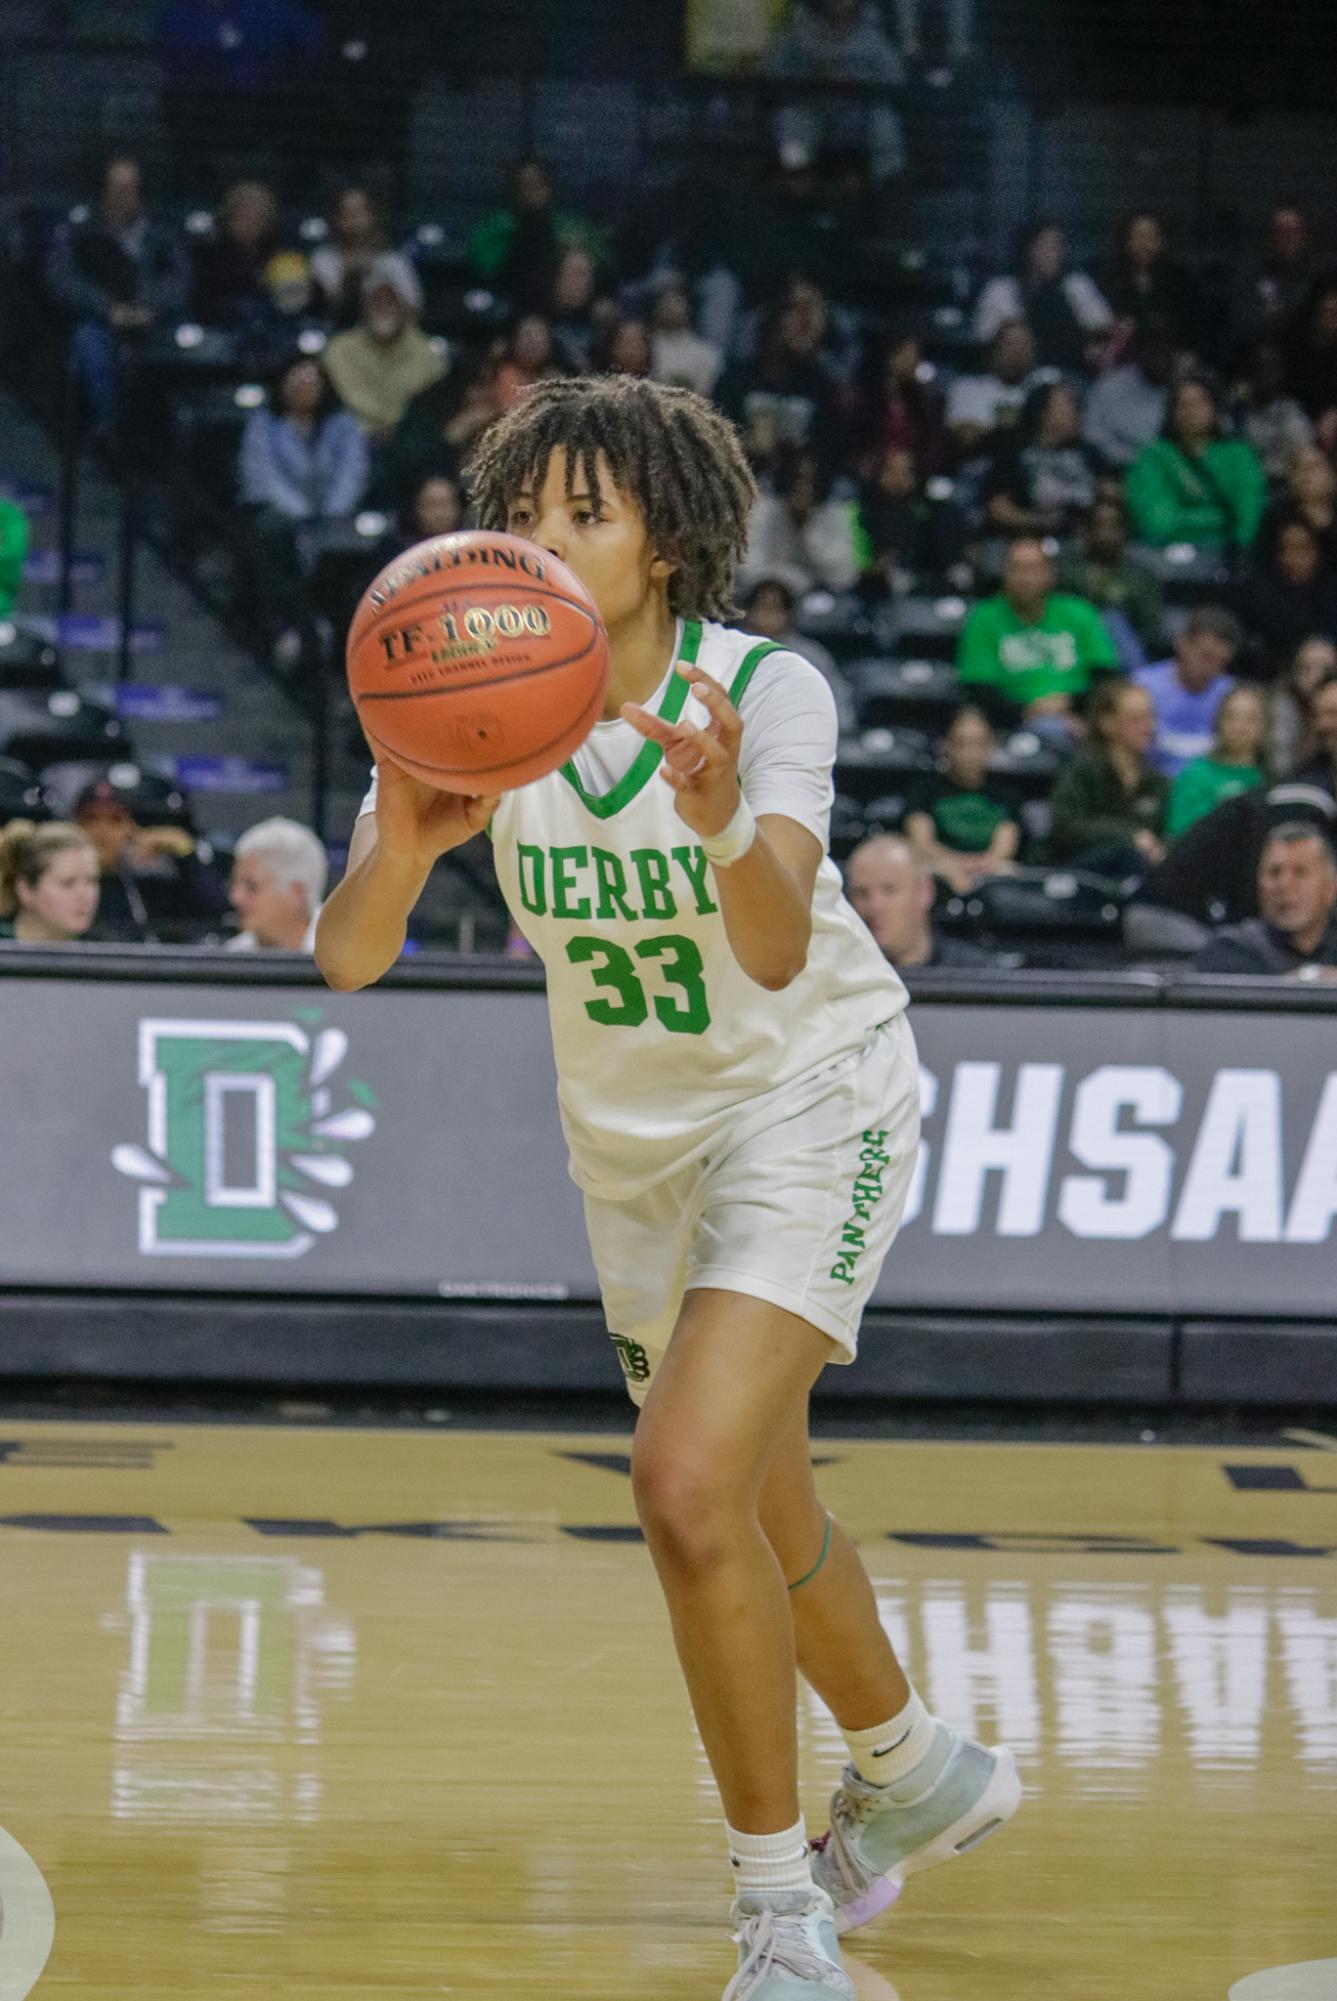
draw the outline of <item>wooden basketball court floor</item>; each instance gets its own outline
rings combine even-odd
[[[718,1807],[689,1717],[650,1563],[636,1540],[623,1437],[525,1433],[0,1420],[0,1998],[407,2001],[447,1995],[716,2001],[731,1970]],[[865,1549],[885,1619],[932,1706],[954,1722],[1017,1747],[1028,1797],[1011,1829],[959,1863],[912,1881],[896,1911],[852,1940],[847,1958],[861,2001],[1227,2001],[1313,2001],[1337,1995],[1337,1454],[1303,1434],[1265,1447],[832,1442],[819,1448],[824,1492]],[[818,1828],[842,1750],[828,1718],[811,1700],[801,1710],[805,1808]]]

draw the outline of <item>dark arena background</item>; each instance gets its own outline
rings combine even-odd
[[[820,1485],[864,1555],[885,1627],[938,1716],[1016,1751],[1026,1794],[1016,1825],[958,1871],[935,1874],[845,1954],[862,2000],[1334,2001],[1337,1718],[1337,13],[1319,0],[547,0],[0,0],[0,1730],[0,1996],[162,1997],[715,1996],[727,1978],[716,1792],[683,1695],[628,1479],[639,1349],[609,1340],[557,1117],[542,968],[509,918],[481,835],[433,869],[398,964],[373,988],[332,992],[313,963],[315,916],[344,869],[371,762],[343,682],[344,636],[363,589],[403,549],[471,522],[466,465],[487,425],[550,377],[631,373],[699,389],[738,424],[758,484],[735,622],[804,654],[831,684],[840,720],[830,839],[852,902],[910,989],[925,1123],[904,1223],[864,1318],[858,1363],[825,1372],[813,1397]],[[800,1779],[815,1833],[841,1749],[832,1716],[803,1695]]]

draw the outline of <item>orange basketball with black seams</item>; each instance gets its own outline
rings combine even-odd
[[[473,795],[513,790],[558,768],[587,736],[603,709],[609,672],[608,639],[592,597],[569,568],[535,544],[501,533],[469,530],[420,543],[386,566],[363,595],[350,627],[347,645],[347,681],[372,752],[388,755],[411,775],[439,789]]]

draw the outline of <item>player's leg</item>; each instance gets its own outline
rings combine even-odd
[[[831,1349],[829,1339],[796,1316],[762,1299],[708,1287],[687,1292],[670,1344],[646,1395],[633,1446],[632,1473],[638,1513],[662,1584],[696,1721],[724,1803],[737,1890],[734,1912],[741,1964],[727,1995],[770,2001],[807,1992],[853,2001],[853,1989],[840,1971],[832,1903],[814,1887],[798,1797],[795,1640],[785,1576],[758,1519],[759,1500],[777,1436],[789,1431]]]
[[[799,1669],[845,1731],[863,1731],[899,1714],[910,1700],[911,1689],[879,1618],[874,1592],[861,1558],[845,1532],[821,1504],[814,1483],[806,1403],[792,1417],[771,1458],[759,1505],[760,1522],[786,1577]]]
[[[740,1294],[699,1288],[686,1294],[672,1340],[645,1399],[633,1445],[632,1476],[638,1512],[665,1594],[696,1718],[731,1827],[761,1834],[789,1827],[797,1819],[796,1676],[794,1635],[786,1579],[758,1518],[759,1503],[777,1436],[788,1435],[831,1348],[826,1336],[777,1306]]]
[[[833,1899],[841,1932],[863,1924],[893,1903],[907,1875],[963,1854],[1007,1822],[1021,1801],[1013,1754],[976,1744],[931,1715],[909,1683],[880,1624],[874,1592],[858,1553],[840,1527],[822,1509],[815,1491],[805,1409],[777,1444],[762,1492],[759,1518],[788,1579],[799,1669],[831,1710],[850,1748],[851,1761],[832,1800],[831,1827],[814,1857],[814,1879]]]

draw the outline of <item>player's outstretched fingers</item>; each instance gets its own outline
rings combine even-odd
[[[621,719],[628,721],[644,736],[666,747],[681,734],[681,726],[665,722],[662,718],[638,704],[625,703],[620,710]]]
[[[709,712],[724,742],[735,748],[741,737],[743,725],[741,716],[721,684],[698,667],[680,664],[679,670],[691,683],[695,692]]]

